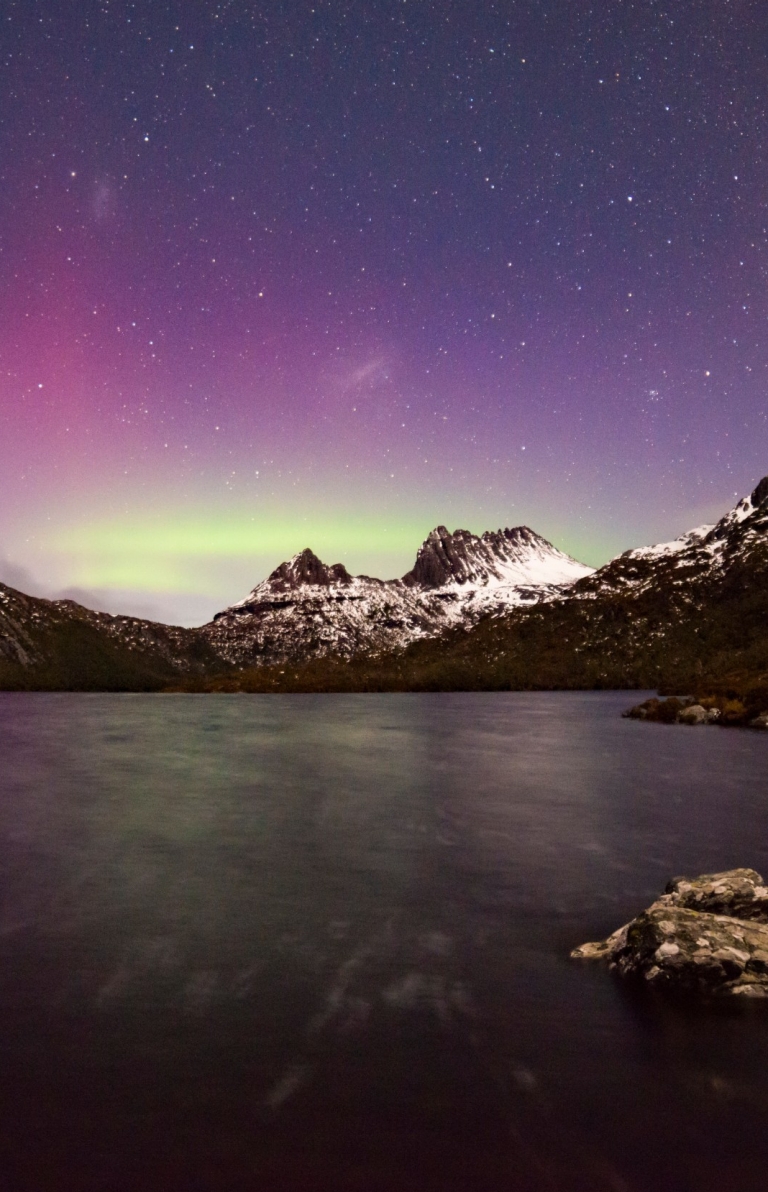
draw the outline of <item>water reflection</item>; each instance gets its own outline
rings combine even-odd
[[[0,950],[0,1033],[8,1060],[1,1083],[7,1186],[15,1188],[396,1188],[456,1189],[763,1189],[768,1028],[754,1008],[716,1014],[641,997],[600,971],[567,962],[572,944],[607,933],[653,898],[671,874],[748,864],[768,874],[765,739],[757,734],[647,725],[619,719],[626,695],[589,694],[303,697],[0,696]]]

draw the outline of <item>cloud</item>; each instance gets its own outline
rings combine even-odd
[[[390,381],[391,377],[391,362],[385,355],[377,355],[364,363],[340,373],[337,378],[337,383],[342,397],[357,390],[373,390]]]
[[[215,599],[194,593],[178,595],[176,599],[147,599],[147,594],[142,591],[94,589],[71,585],[60,589],[41,583],[28,568],[13,562],[0,554],[0,582],[27,595],[50,600],[71,600],[91,610],[117,615],[121,614],[164,623],[198,624],[209,619],[218,608]]]
[[[116,194],[114,186],[109,179],[102,178],[97,181],[91,198],[90,208],[93,218],[98,222],[103,222],[109,219],[116,213]]]
[[[40,596],[47,596],[47,591],[34,577],[28,569],[15,563],[3,556],[0,556],[0,581],[10,587],[29,595]]]
[[[154,621],[164,621],[167,615],[160,604],[147,601],[128,592],[123,598],[120,593],[93,591],[73,586],[51,594],[49,598],[56,600],[70,600],[95,611],[126,615]]]
[[[384,357],[377,357],[353,371],[349,382],[351,386],[361,385],[372,381],[388,379],[386,361]]]

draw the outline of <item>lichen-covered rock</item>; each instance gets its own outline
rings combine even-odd
[[[669,883],[666,893],[636,918],[603,941],[585,944],[571,952],[572,958],[604,960],[622,975],[640,977],[657,987],[669,987],[693,992],[768,998],[768,890],[755,870],[738,869],[688,880],[681,877]]]
[[[743,919],[757,920],[768,924],[768,890],[761,876],[754,869],[741,868],[718,873],[702,875],[694,879],[676,878],[669,882],[665,889],[665,895],[670,895],[674,904],[696,910]]]

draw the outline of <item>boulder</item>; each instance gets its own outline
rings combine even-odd
[[[640,915],[603,941],[585,944],[571,952],[573,959],[601,959],[621,975],[641,978],[659,988],[675,988],[691,992],[758,998],[768,997],[768,890],[759,874],[749,869],[739,869],[692,879],[678,878],[669,883],[664,894]]]
[[[681,723],[693,726],[703,724],[708,722],[708,714],[706,709],[699,704],[692,704],[679,712],[677,719]]]

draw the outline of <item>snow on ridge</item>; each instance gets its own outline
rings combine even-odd
[[[706,524],[693,529],[674,540],[645,547],[637,548],[623,552],[622,558],[637,558],[648,559],[678,554],[693,546],[703,545],[703,541],[710,532],[715,528],[715,524]]]
[[[754,512],[755,507],[752,502],[750,495],[741,500],[732,512],[731,516],[735,522],[739,523],[744,520]]]
[[[721,519],[714,528],[718,531],[717,537],[725,534],[731,527],[739,525],[752,515],[757,507],[753,503],[751,494],[741,499],[735,507]]]
[[[520,552],[519,556],[496,560],[493,570],[489,569],[486,575],[468,580],[461,585],[463,590],[485,588],[500,589],[519,586],[532,586],[571,583],[593,573],[594,569],[579,562],[546,542],[546,549],[536,546]]]

